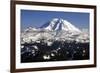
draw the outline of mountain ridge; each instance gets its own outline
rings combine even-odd
[[[49,21],[43,25],[39,28],[30,27],[23,32],[21,34],[21,38],[22,38],[24,42],[36,41],[40,39],[43,39],[48,41],[49,40],[59,40],[57,41],[61,40],[66,41],[64,40],[70,41],[85,42],[89,42],[89,35],[85,34],[83,36],[83,32],[75,26],[66,20],[59,18],[54,18],[50,21]]]

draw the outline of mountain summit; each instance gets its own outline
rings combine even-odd
[[[68,21],[61,18],[55,18],[53,19],[42,26],[42,28],[50,31],[60,31],[61,30],[66,31],[77,32],[81,32],[81,31],[69,22]]]

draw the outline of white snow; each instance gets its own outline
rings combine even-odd
[[[61,19],[54,18],[50,23],[45,29],[49,30],[59,30],[57,29],[62,28],[62,30],[75,32],[81,32],[81,31],[69,22],[66,20],[64,20],[60,18]],[[55,24],[57,26],[55,27],[57,28],[53,29]],[[62,25],[62,27],[59,26]]]
[[[24,30],[26,31],[22,32],[21,33],[21,43],[28,42],[26,43],[35,42],[39,41],[40,42],[39,40],[42,39],[44,39],[47,44],[49,45],[53,44],[51,42],[54,40],[65,41],[66,40],[70,42],[73,41],[85,43],[83,42],[89,42],[89,34],[82,31],[66,20],[59,18],[61,19],[57,18],[56,18],[52,19],[52,20],[47,27],[46,27],[42,29],[43,28],[37,28],[39,29],[32,27],[30,27]]]

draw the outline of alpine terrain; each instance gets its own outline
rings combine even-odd
[[[45,24],[39,28],[30,27],[28,28],[23,32],[22,31],[21,38],[22,42],[21,40],[22,43],[28,42],[27,43],[34,41],[32,42],[37,41],[40,39],[43,39],[47,41],[51,40],[66,41],[70,42],[73,41],[85,43],[85,42],[89,42],[89,34],[83,32],[72,24],[66,20],[64,20],[60,18],[61,19],[55,18]]]
[[[26,29],[22,32],[21,33],[21,62],[36,62],[49,61],[53,61],[70,60],[76,60],[89,59],[89,33],[84,32],[82,31],[78,28],[72,24],[68,21],[61,18],[55,18],[50,21],[49,21],[41,26],[42,27],[37,28],[33,27],[30,27]]]

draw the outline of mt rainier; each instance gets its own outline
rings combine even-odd
[[[58,19],[59,18],[56,18],[52,19],[49,23],[42,26],[42,28],[47,29],[45,30],[53,31],[51,30],[56,31],[62,31],[60,30],[69,31],[73,31],[74,33],[74,31],[78,32],[82,32],[81,31],[69,22],[65,20],[60,18]]]
[[[49,21],[40,27],[38,28],[30,27],[26,29],[22,32],[21,33],[21,42],[27,42],[28,43],[33,41],[33,42],[38,40],[43,39],[47,41],[54,40],[52,41],[56,40],[61,41],[66,41],[71,42],[72,41],[81,42],[82,43],[89,42],[89,34],[83,32],[72,24],[66,20],[59,18],[55,18],[53,19],[50,21]]]

